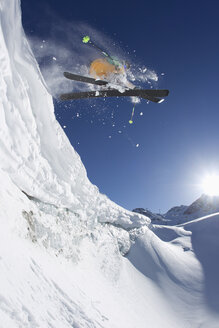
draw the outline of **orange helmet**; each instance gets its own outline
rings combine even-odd
[[[91,63],[89,72],[91,76],[92,76],[95,78],[105,78],[109,75],[112,74],[119,74],[124,73],[124,69],[123,67],[119,68],[117,68],[112,64],[110,63],[105,59],[100,58],[95,60]]]

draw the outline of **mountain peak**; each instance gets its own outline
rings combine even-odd
[[[198,218],[204,216],[219,212],[219,196],[211,196],[206,194],[202,194],[198,199],[194,201],[191,205],[187,206],[185,205],[175,206],[168,210],[166,214],[157,214],[153,213],[149,210],[144,208],[137,208],[133,210],[133,211],[144,215],[148,217],[152,220],[152,223],[159,224],[178,224]]]

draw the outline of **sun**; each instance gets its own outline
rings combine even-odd
[[[211,175],[207,175],[203,180],[202,185],[202,189],[204,193],[210,196],[219,196],[219,175],[213,174]]]

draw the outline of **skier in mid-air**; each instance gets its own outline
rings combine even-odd
[[[111,56],[101,49],[94,43],[91,41],[89,36],[85,36],[83,39],[84,44],[85,43],[89,43],[100,51],[104,58],[98,58],[91,62],[89,69],[89,72],[90,76],[96,79],[104,79],[110,81],[121,82],[129,89],[134,89],[135,87],[132,83],[127,80],[126,72],[130,69],[130,65],[129,62],[125,61],[126,60],[121,61],[116,58],[117,57]]]
[[[82,38],[83,43],[88,43],[94,47],[100,52],[103,57],[102,58],[98,58],[92,61],[89,68],[89,76],[85,76],[76,74],[69,72],[63,72],[63,75],[68,79],[74,81],[96,85],[104,87],[102,89],[90,91],[74,92],[64,93],[60,95],[60,99],[65,101],[68,100],[89,98],[110,97],[139,97],[155,103],[159,103],[162,102],[164,97],[168,96],[170,90],[144,89],[136,88],[132,83],[127,80],[127,71],[130,67],[129,62],[122,60],[122,61],[115,57],[111,56],[99,47],[91,40],[89,36],[86,36]],[[128,123],[133,124],[133,117],[136,103],[135,101],[132,111],[131,118]]]

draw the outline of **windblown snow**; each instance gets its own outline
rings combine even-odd
[[[23,31],[21,21],[20,0],[0,0],[0,212],[0,327],[17,328],[80,327],[164,327],[219,327],[219,264],[218,260],[219,242],[219,214],[198,219],[179,226],[166,226],[152,225],[147,217],[121,208],[99,192],[98,188],[90,183],[80,157],[74,150],[55,117],[52,98],[49,93]]]

